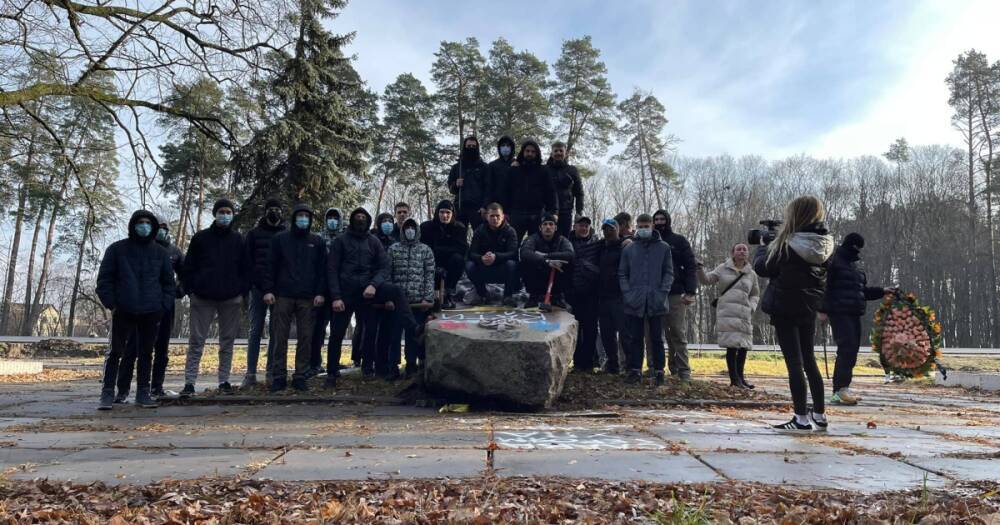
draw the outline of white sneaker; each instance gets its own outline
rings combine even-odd
[[[893,378],[892,374],[886,374],[884,377],[884,379],[883,383],[885,384],[889,384],[893,382]]]

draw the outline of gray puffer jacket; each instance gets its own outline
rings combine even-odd
[[[638,317],[650,317],[664,315],[669,311],[668,297],[673,281],[673,269],[671,253],[669,245],[661,240],[659,233],[654,230],[650,239],[637,239],[623,250],[618,269],[618,275],[624,303],[624,310],[627,315]]]
[[[412,240],[407,240],[401,231],[400,242],[393,244],[388,251],[390,265],[391,281],[402,288],[409,303],[415,303],[423,301],[434,302],[434,286],[435,264],[434,254],[431,248],[419,241],[419,228],[417,222],[413,219],[407,219],[403,224],[403,230],[409,227],[416,229],[416,238]]]

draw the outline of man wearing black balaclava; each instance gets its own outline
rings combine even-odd
[[[498,203],[503,207],[507,206],[506,198],[507,190],[508,174],[515,157],[516,144],[511,137],[504,135],[497,141],[497,148],[498,158],[489,163],[490,198],[489,201]]]
[[[691,373],[688,355],[686,331],[686,309],[694,303],[697,292],[697,265],[690,244],[685,237],[673,231],[671,216],[666,210],[660,209],[653,214],[654,226],[663,241],[669,244],[674,277],[668,297],[669,309],[663,320],[663,329],[668,349],[668,367],[672,375],[683,381],[690,380]]]
[[[526,235],[531,235],[538,231],[543,214],[555,214],[558,208],[556,192],[550,173],[542,164],[540,148],[535,140],[526,140],[522,145],[518,154],[515,166],[509,171],[505,201],[507,205],[506,210],[509,216],[511,225],[518,234],[518,243]]]
[[[483,222],[482,214],[489,201],[490,196],[489,167],[481,158],[478,139],[474,136],[468,136],[463,141],[459,161],[451,167],[448,179],[448,186],[458,207],[456,219],[474,230]]]
[[[247,367],[241,387],[250,387],[257,383],[257,370],[262,336],[268,315],[273,309],[263,301],[264,293],[262,289],[265,275],[268,270],[267,265],[272,237],[286,229],[281,202],[275,198],[270,198],[265,202],[264,211],[256,226],[247,233],[245,242],[251,273],[251,285],[248,308],[249,318],[249,329],[247,355]],[[267,357],[272,355],[274,338],[270,336],[270,326],[268,323],[268,338]],[[269,383],[271,378],[267,377]]]

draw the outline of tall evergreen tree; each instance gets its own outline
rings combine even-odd
[[[619,135],[625,142],[625,149],[614,159],[639,171],[642,204],[645,209],[649,209],[650,202],[647,197],[646,184],[647,178],[651,185],[657,208],[663,208],[664,201],[660,185],[669,182],[674,173],[665,162],[663,158],[669,147],[676,140],[673,136],[663,137],[664,129],[668,121],[665,108],[655,96],[636,89],[632,96],[618,104],[618,110],[622,118],[622,123],[618,130]]]
[[[555,66],[556,81],[551,96],[552,105],[558,121],[558,135],[565,137],[568,154],[601,155],[607,150],[616,127],[615,118],[615,97],[607,77],[607,68],[600,58],[600,51],[593,47],[590,35],[579,39],[568,40],[563,43],[561,55]]]
[[[493,42],[489,55],[489,60],[484,71],[484,100],[479,129],[484,144],[494,144],[502,135],[509,135],[519,140],[529,137],[541,140],[548,137],[547,122],[551,115],[551,105],[547,96],[548,84],[548,65],[529,51],[517,51],[502,37]]]
[[[437,87],[436,100],[438,108],[440,126],[443,132],[456,135],[456,144],[460,144],[464,136],[477,133],[483,106],[485,60],[480,52],[478,40],[470,37],[463,42],[453,42],[443,41],[435,55],[436,59],[431,68],[432,78]]]

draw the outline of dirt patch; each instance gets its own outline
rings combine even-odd
[[[0,376],[0,384],[23,383],[34,383],[51,382],[72,381],[86,379],[91,379],[101,377],[102,372],[97,370],[78,370],[56,369],[44,369],[40,374],[22,374],[6,375]]]
[[[653,386],[649,378],[644,378],[642,383],[636,384],[626,383],[623,376],[612,375],[604,373],[591,374],[583,373],[571,373],[566,380],[562,394],[557,401],[555,409],[578,409],[599,408],[612,405],[617,401],[626,400],[634,401],[649,400],[651,405],[668,400],[709,400],[732,401],[780,401],[781,398],[768,393],[761,389],[749,390],[726,386],[710,381],[694,380],[684,382],[668,379],[665,385],[657,387]]]

